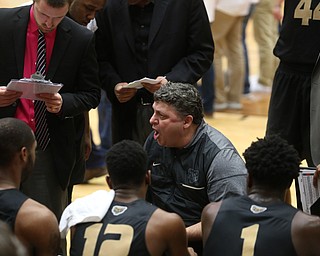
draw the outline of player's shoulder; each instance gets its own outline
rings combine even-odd
[[[306,214],[299,210],[295,215],[292,221],[291,231],[292,239],[295,249],[298,255],[315,255],[314,252],[320,252],[320,217]]]
[[[220,208],[223,201],[222,200],[217,202],[212,202],[206,205],[203,210],[202,212],[202,216],[210,215],[210,216],[214,215],[218,215],[217,214]]]
[[[166,220],[174,222],[181,219],[179,215],[177,213],[169,212],[166,211],[159,208],[157,208],[154,213],[155,217],[163,219],[168,219]]]
[[[48,255],[40,253],[57,252],[59,246],[60,240],[60,236],[58,222],[56,216],[45,206],[39,203],[32,199],[27,199],[23,204],[20,209],[16,217],[15,226],[15,233],[23,242],[30,250],[37,250],[40,254],[38,255]]]
[[[58,225],[58,223],[57,219],[51,210],[49,209],[44,205],[30,198],[29,197],[22,205],[17,215],[16,221],[20,222],[20,218],[24,224],[25,225],[45,225],[46,227],[50,227],[50,225]]]
[[[212,226],[218,214],[220,208],[223,201],[220,201],[216,202],[212,202],[206,205],[203,210],[201,216],[201,222],[203,231],[208,232],[211,230],[211,226]]]
[[[156,252],[165,252],[173,243],[177,247],[185,246],[186,240],[186,231],[184,223],[180,216],[175,213],[170,213],[160,209],[156,209],[150,218],[146,227],[146,244],[149,251],[151,255],[157,255]]]
[[[305,213],[301,211],[297,211],[297,212],[294,217],[292,223],[292,229],[299,231],[310,230],[308,231],[314,230],[314,231],[319,233],[320,235],[320,218],[319,216],[311,215]]]
[[[185,229],[185,227],[184,223],[182,219],[178,214],[165,211],[159,208],[157,208],[151,216],[149,222],[148,221],[148,226],[153,228],[154,230],[158,230],[160,234],[161,232],[166,233],[170,231],[171,230],[178,230]]]

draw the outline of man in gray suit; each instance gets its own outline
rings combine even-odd
[[[0,61],[0,118],[7,117],[15,117],[24,121],[37,133],[37,124],[34,105],[34,101],[20,97],[21,93],[7,90],[6,86],[12,79],[29,78],[36,70],[37,53],[39,30],[45,35],[46,47],[46,60],[45,79],[57,83],[62,83],[63,86],[59,93],[51,94],[44,93],[37,96],[45,103],[45,118],[48,129],[50,141],[46,148],[37,148],[36,152],[37,158],[32,175],[21,185],[22,191],[30,197],[43,204],[53,211],[58,220],[67,202],[67,188],[72,170],[75,164],[77,150],[79,146],[76,140],[76,131],[82,127],[75,127],[74,117],[80,115],[98,105],[100,98],[100,92],[98,76],[98,68],[94,46],[94,34],[65,16],[69,7],[69,0],[34,0],[33,5],[8,9],[0,9]],[[40,136],[37,140],[39,145]]]
[[[319,165],[320,163],[320,134],[319,130],[320,120],[320,106],[319,102],[320,88],[320,66],[319,57],[318,59],[314,69],[313,74],[311,78],[311,82],[310,105],[310,127],[311,125],[310,134],[310,138],[311,152],[312,158],[314,165]]]
[[[311,81],[310,104],[310,146],[312,159],[313,163],[316,167],[317,171],[315,172],[313,185],[317,186],[318,182],[318,178],[320,177],[320,134],[319,130],[320,122],[320,106],[319,102],[320,88],[320,67],[319,56],[314,68],[313,73],[311,77]]]

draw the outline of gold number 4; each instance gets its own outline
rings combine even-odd
[[[253,256],[254,254],[254,249],[258,231],[259,229],[259,224],[255,224],[251,226],[249,226],[247,227],[242,230],[241,237],[244,240],[243,243],[242,255],[251,256],[251,255]]]
[[[105,230],[104,235],[109,234],[116,234],[120,235],[119,240],[115,240],[107,239],[102,242],[99,253],[103,253],[103,255],[121,256],[129,254],[130,247],[133,239],[134,231],[132,227],[128,225],[116,224],[108,224]],[[84,248],[83,255],[94,255],[94,252],[97,242],[98,235],[102,227],[102,223],[98,223],[88,227],[85,232],[84,238],[86,239]]]
[[[311,19],[316,20],[320,20],[320,3],[318,4],[314,10],[313,12],[311,9],[311,4],[312,0],[301,0],[295,9],[294,16],[295,19],[302,19],[301,25],[308,26],[309,24],[309,20]]]

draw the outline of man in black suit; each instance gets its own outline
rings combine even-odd
[[[185,82],[195,84],[210,66],[213,58],[213,42],[207,14],[202,0],[108,0],[103,12],[97,15],[97,23],[99,28],[96,32],[96,47],[98,58],[101,82],[112,104],[112,131],[113,143],[126,139],[132,139],[143,144],[146,138],[151,131],[149,120],[152,115],[153,92],[168,81]],[[142,89],[124,88],[129,82],[145,77],[157,79],[157,83],[153,85],[144,83]]]
[[[90,127],[89,112],[85,111],[83,115],[78,115],[75,119],[75,123],[76,127],[81,127],[78,133],[78,140],[80,144],[80,150],[77,155],[77,160],[70,179],[68,191],[68,202],[72,201],[73,186],[80,183],[87,181],[87,177],[90,176],[94,177],[99,176],[106,175],[106,168],[98,170],[99,172],[92,170],[85,169],[87,165],[86,161],[88,161],[90,155],[96,153],[97,147],[92,140],[91,136]],[[97,12],[101,10],[104,6],[107,0],[71,0],[70,6],[68,11],[67,16],[79,24],[86,27],[92,31],[93,31],[97,28],[95,24],[96,23],[94,18]],[[83,132],[83,124],[85,128]],[[105,162],[105,159],[102,160]]]
[[[67,188],[72,170],[75,164],[76,152],[80,149],[76,139],[76,130],[82,127],[75,127],[74,117],[97,106],[100,100],[100,92],[98,76],[98,68],[94,46],[94,34],[65,16],[68,12],[69,0],[35,0],[31,6],[27,6],[8,9],[0,9],[0,31],[2,35],[0,39],[0,118],[7,117],[15,117],[24,121],[37,133],[35,117],[34,101],[20,97],[22,93],[6,90],[6,86],[11,79],[17,79],[28,77],[36,71],[37,49],[37,42],[40,29],[45,34],[46,48],[46,66],[45,79],[57,83],[62,83],[63,87],[58,93],[37,95],[45,102],[46,111],[45,116],[50,138],[49,145],[45,148],[36,148],[37,160],[32,174],[26,181],[21,184],[22,191],[33,199],[45,205],[54,212],[58,220],[67,202]],[[38,144],[41,138],[37,138]]]

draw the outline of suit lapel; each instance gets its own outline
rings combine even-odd
[[[149,39],[148,46],[150,46],[156,35],[157,34],[163,20],[168,4],[170,0],[155,0],[155,4],[153,12],[155,14],[156,12],[156,15],[153,15],[152,18],[149,34]]]
[[[115,11],[111,10],[110,14],[115,16],[110,20],[117,21],[119,21],[112,24],[115,25],[114,33],[119,33],[123,34],[124,39],[127,41],[129,47],[132,51],[133,53],[135,52],[134,47],[134,40],[131,23],[129,11],[128,4],[127,0],[117,0],[113,3],[115,3]]]
[[[25,46],[26,42],[26,33],[29,19],[30,7],[30,6],[26,7],[23,7],[18,14],[13,20],[14,24],[14,32],[15,30],[14,37],[14,44],[16,60],[17,64],[18,74],[19,77],[23,77],[24,65]]]
[[[68,45],[69,45],[71,37],[70,30],[70,28],[66,21],[67,18],[64,18],[58,26],[53,50],[46,77],[46,79],[52,79],[54,76],[56,72],[57,68],[62,60]]]

